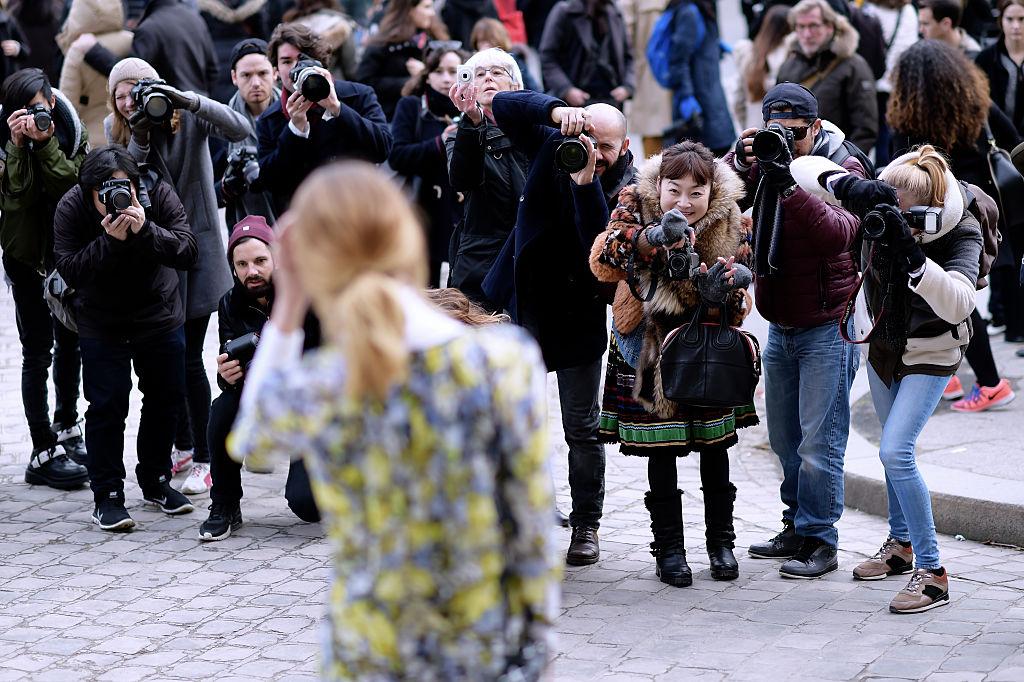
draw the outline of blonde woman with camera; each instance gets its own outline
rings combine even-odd
[[[546,460],[545,372],[537,346],[520,328],[510,325],[466,326],[426,301],[421,290],[427,279],[426,237],[409,203],[388,178],[368,164],[351,162],[318,169],[300,188],[290,210],[279,223],[275,305],[251,367],[229,449],[239,459],[257,453],[304,457],[333,551],[335,579],[328,610],[329,634],[324,651],[323,676],[330,679],[539,679],[553,653],[551,641],[560,571],[549,537],[552,491]],[[301,357],[302,321],[310,304],[322,323],[325,345]]]
[[[968,209],[969,199],[964,187],[954,177],[945,158],[932,146],[926,145],[893,160],[877,181],[856,178],[820,159],[811,173],[834,194],[861,203],[853,209],[862,216],[863,245],[861,259],[865,297],[874,326],[868,337],[868,374],[873,404],[882,426],[879,456],[884,467],[888,494],[889,535],[875,555],[853,569],[855,579],[876,580],[910,573],[909,584],[889,603],[892,613],[918,613],[949,603],[948,576],[941,563],[928,489],[916,464],[915,443],[963,359],[973,331],[970,319],[973,309],[983,247],[980,221]]]

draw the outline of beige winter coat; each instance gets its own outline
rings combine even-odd
[[[762,112],[761,99],[751,100],[746,85],[745,73],[753,56],[753,43],[747,39],[737,43],[734,47],[733,54],[736,65],[737,72],[732,101],[733,105],[733,112],[738,125],[738,130],[744,130],[750,128],[761,128],[764,124]],[[785,45],[781,45],[767,55],[768,72],[765,77],[764,84],[766,92],[775,85],[778,71],[788,56],[788,49]]]
[[[667,0],[619,0],[618,4],[625,20],[627,32],[634,52],[634,65],[636,88],[633,98],[626,103],[625,111],[630,133],[645,137],[659,137],[672,122],[671,107],[671,92],[661,87],[653,77],[646,59],[646,47],[655,24],[667,5]]]
[[[70,45],[83,33],[94,33],[100,45],[119,57],[127,55],[131,51],[133,37],[132,33],[123,29],[124,17],[121,0],[73,0],[68,17],[56,40],[65,55],[65,61],[61,72],[59,88],[73,104],[89,132],[90,139],[100,141],[105,139],[103,121],[108,113],[107,77],[84,62],[85,52]]]

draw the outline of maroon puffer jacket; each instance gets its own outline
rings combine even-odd
[[[858,269],[854,245],[859,227],[859,219],[848,211],[797,188],[793,194],[782,201],[783,221],[779,244],[780,263],[777,274],[755,277],[755,299],[759,313],[770,322],[793,327],[813,327],[840,319],[847,299],[856,286]],[[756,161],[748,172],[738,171],[747,186],[747,196],[740,206],[745,210],[753,201],[759,177]],[[863,178],[867,175],[855,157],[851,156],[841,163],[848,171]],[[733,168],[734,151],[724,158]]]

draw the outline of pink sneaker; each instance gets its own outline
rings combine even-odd
[[[957,376],[953,375],[950,379],[946,387],[942,396],[942,400],[958,400],[964,396],[964,391],[961,382]]]
[[[171,468],[172,476],[187,470],[192,466],[194,450],[180,450],[174,446],[171,453]]]
[[[979,412],[1005,405],[1011,402],[1016,398],[1008,380],[1004,378],[994,387],[982,387],[976,384],[968,396],[956,402],[951,406],[953,410],[961,412]]]

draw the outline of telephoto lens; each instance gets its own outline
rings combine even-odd
[[[155,79],[142,79],[131,89],[130,94],[134,101],[137,109],[143,111],[146,117],[154,123],[160,124],[170,120],[174,110],[170,99],[165,95],[152,89],[152,85],[165,85],[166,81]]]
[[[886,227],[885,216],[883,212],[876,209],[867,213],[861,221],[861,227],[863,239],[871,241],[883,241],[886,235]]]
[[[589,154],[585,145],[578,138],[572,137],[566,137],[555,150],[554,161],[556,168],[567,173],[577,173],[587,166],[589,159]]]
[[[120,212],[132,205],[131,182],[127,179],[110,179],[103,182],[99,190],[99,198],[103,203],[108,215],[115,216]]]

